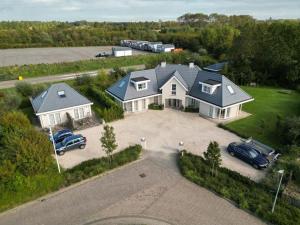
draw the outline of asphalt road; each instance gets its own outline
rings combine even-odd
[[[25,81],[32,84],[45,83],[61,81],[67,80],[74,79],[78,76],[85,74],[89,75],[90,76],[96,76],[98,72],[99,71],[87,71],[89,72],[72,73],[68,74],[52,75],[39,77],[33,78],[28,78],[23,80]],[[7,81],[1,81],[0,84],[0,89],[4,89],[14,87],[18,82],[22,82],[23,81],[15,80],[11,80]],[[122,67],[120,68],[126,70],[130,69],[141,70],[145,69],[145,65],[137,65],[133,66]],[[113,70],[111,69],[105,69],[105,71],[109,72]]]
[[[176,165],[176,154],[171,150],[168,152],[146,152],[141,160],[102,176],[47,196],[42,200],[40,199],[11,210],[4,213],[0,214],[0,225],[75,225],[129,225],[141,224],[154,225],[230,225],[255,225],[264,224],[263,222],[244,211],[237,208],[229,202],[219,197],[211,192],[192,183],[181,176]],[[144,178],[141,174],[145,174]]]
[[[51,63],[70,62],[82,60],[94,59],[96,54],[100,52],[105,52],[112,53],[112,46],[90,46],[88,47],[60,47],[38,48],[32,48],[10,49],[0,49],[0,67],[6,66],[30,64]],[[133,55],[146,54],[152,54],[149,52],[133,50]]]

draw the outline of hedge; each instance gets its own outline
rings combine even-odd
[[[199,108],[189,107],[185,107],[184,111],[186,112],[199,113]]]
[[[99,159],[94,159],[86,161],[76,166],[71,169],[65,171],[64,175],[65,179],[65,185],[67,186],[102,173],[115,168],[126,164],[133,161],[137,160],[142,150],[142,149],[141,145],[133,145],[135,146],[130,146],[125,149],[124,150],[113,155],[113,159],[111,163],[109,161],[107,157],[103,157]]]
[[[152,103],[148,105],[148,109],[155,110],[163,110],[164,109],[164,105],[162,103],[161,105],[159,104]]]
[[[94,110],[97,116],[104,119],[106,122],[110,122],[116,120],[124,118],[124,112],[121,106],[119,105],[104,92],[100,90],[95,87],[89,87],[87,91],[87,95],[93,99],[95,103],[93,107]]]
[[[210,176],[210,168],[202,157],[193,155],[185,152],[179,159],[180,170],[184,177],[195,183],[208,189],[225,198],[233,201],[238,207],[250,211],[255,215],[268,222],[280,225],[287,225],[300,224],[300,209],[292,206],[286,202],[279,198],[276,205],[275,211],[272,215],[271,210],[276,190],[273,190],[263,184],[254,182],[248,178],[243,176],[238,173],[225,168],[219,168],[217,176]]]

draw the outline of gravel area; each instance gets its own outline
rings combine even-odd
[[[34,64],[49,63],[69,62],[83,60],[91,59],[95,59],[95,55],[102,51],[111,52],[112,46],[92,46],[88,47],[60,47],[38,48],[33,48],[11,49],[0,49],[0,67],[14,65]],[[149,54],[149,52],[133,50],[133,55],[144,54]]]
[[[184,141],[184,148],[193,153],[201,155],[205,152],[210,141],[216,141],[221,145],[222,165],[230,169],[238,172],[255,180],[261,179],[266,173],[262,170],[258,170],[238,159],[229,155],[225,150],[229,143],[240,140],[240,138],[234,134],[217,127],[216,123],[203,118],[194,113],[187,113],[169,109],[161,111],[154,111],[150,110],[147,112],[127,115],[125,119],[110,123],[115,129],[118,145],[118,150],[123,149],[129,145],[140,143],[141,138],[145,137],[146,141],[145,146],[148,151],[170,153],[178,150],[179,141]],[[75,150],[67,153],[59,158],[61,165],[66,168],[69,168],[83,161],[90,159],[105,156],[101,146],[100,139],[103,127],[99,126],[86,129],[79,132],[87,138],[87,145],[85,150]]]

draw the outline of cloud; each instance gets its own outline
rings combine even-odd
[[[270,17],[277,18],[300,18],[300,0],[208,0],[0,0],[0,20],[56,20],[69,21],[80,20],[103,21],[134,21],[157,20],[161,19],[166,20],[173,20],[185,13],[192,12],[190,13],[200,12],[208,14],[213,13],[218,13],[230,15],[235,14],[248,14],[260,19],[266,19]]]

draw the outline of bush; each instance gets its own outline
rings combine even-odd
[[[96,89],[96,87],[89,87],[87,91],[88,96],[89,96],[94,100],[96,104],[92,105],[95,112],[98,117],[103,118],[106,122],[110,122],[116,120],[124,118],[124,112],[121,106],[119,105],[104,92],[100,90]]]
[[[26,82],[20,82],[16,84],[16,89],[19,93],[25,97],[28,97],[33,95],[34,91],[34,89],[32,85]]]
[[[199,108],[189,107],[185,107],[184,111],[186,112],[199,113]]]
[[[113,159],[111,163],[107,157],[105,157],[98,159],[94,159],[86,161],[76,166],[71,169],[65,171],[65,185],[69,185],[99,174],[117,167],[121,166],[138,159],[139,156],[141,152],[142,148],[140,145],[133,145],[135,146],[130,146],[125,149],[124,150],[114,154],[112,158]]]
[[[275,209],[276,213],[272,214],[271,211],[275,189],[273,190],[263,184],[256,183],[248,178],[243,176],[238,173],[222,167],[218,170],[218,176],[214,177],[209,174],[210,168],[201,156],[196,156],[185,152],[185,154],[179,158],[179,166],[182,174],[188,179],[197,184],[207,188],[213,191],[219,195],[227,198],[235,202],[238,207],[249,210],[256,215],[264,220],[268,221],[271,223],[281,225],[295,225],[300,223],[300,209],[292,206],[279,198]]]
[[[148,105],[148,109],[153,110],[163,110],[164,109],[164,105],[162,104],[158,104],[152,103]]]

